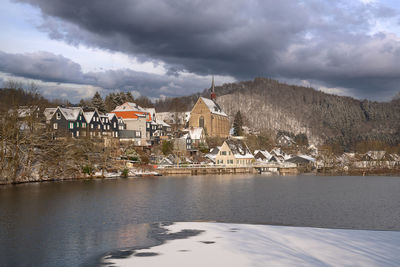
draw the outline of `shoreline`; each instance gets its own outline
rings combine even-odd
[[[363,172],[359,171],[351,172],[313,172],[284,175],[277,174],[261,173],[262,174],[254,173],[239,173],[235,174],[231,173],[211,174],[203,174],[189,175],[185,174],[163,175],[150,174],[134,175],[130,175],[125,177],[121,176],[109,176],[111,177],[104,176],[80,177],[72,178],[52,179],[38,180],[10,182],[6,183],[0,181],[0,187],[7,186],[13,186],[25,184],[42,183],[60,182],[67,181],[79,181],[102,180],[107,180],[111,179],[113,180],[120,179],[145,178],[150,177],[152,178],[157,177],[161,177],[200,176],[212,176],[239,175],[243,175],[266,176],[264,177],[273,176],[280,176],[284,177],[293,176],[322,176],[326,177],[333,176],[350,176],[348,177],[357,176],[375,176],[396,177],[400,177],[400,170],[389,172],[378,172],[380,171],[372,172]]]

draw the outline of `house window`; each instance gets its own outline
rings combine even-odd
[[[94,125],[92,124],[90,124],[90,128],[93,129],[94,127]]]
[[[101,129],[101,125],[98,125],[98,129]]]
[[[107,125],[107,130],[111,129],[110,128],[110,125]]]
[[[57,130],[58,128],[58,124],[57,123],[53,123],[53,129]]]
[[[82,128],[86,128],[86,123],[82,123]]]
[[[77,131],[76,134],[77,137],[79,137],[79,131]]]
[[[79,122],[76,122],[76,123],[77,128],[81,127],[80,126]]]
[[[141,132],[139,131],[136,132],[136,137],[141,137]]]
[[[115,132],[115,137],[118,137],[118,132]]]
[[[227,152],[225,151],[221,151],[221,155],[227,156],[225,155],[227,155]]]
[[[220,162],[222,165],[224,161],[222,160]]]
[[[113,123],[113,128],[114,128],[118,127],[116,126],[116,122]]]
[[[61,119],[61,114],[59,113],[56,114],[56,119],[59,120]]]
[[[72,122],[69,123],[69,128],[72,129],[74,129],[74,123]]]

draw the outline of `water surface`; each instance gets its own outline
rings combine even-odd
[[[239,175],[233,176],[217,176],[166,177],[152,178],[80,181],[27,184],[0,187],[0,265],[13,266],[73,266],[91,263],[91,259],[116,248],[129,247],[138,242],[146,242],[145,234],[149,226],[143,223],[163,221],[214,221],[240,223],[253,223],[338,228],[388,230],[400,230],[400,177],[354,177],[280,176],[276,177]]]

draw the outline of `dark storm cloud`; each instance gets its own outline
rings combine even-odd
[[[140,1],[134,0],[95,1],[61,0],[19,0],[41,8],[44,18],[44,24],[40,27],[52,38],[66,41],[71,44],[81,44],[130,54],[144,61],[161,61],[166,63],[169,69],[168,74],[177,74],[181,69],[198,74],[213,74],[228,75],[241,79],[252,78],[256,76],[283,77],[295,79],[314,79],[331,86],[341,86],[351,88],[355,95],[374,95],[378,85],[381,92],[376,92],[380,96],[384,94],[391,96],[398,88],[395,82],[400,76],[398,65],[400,58],[398,37],[392,38],[386,34],[378,35],[369,35],[377,20],[396,19],[397,11],[378,4],[364,4],[360,1],[292,0],[236,0],[208,0],[204,1],[174,0],[169,1],[153,0]],[[382,66],[376,66],[374,62],[382,62]],[[381,83],[385,78],[393,82]],[[382,61],[391,58],[387,64]]]
[[[135,71],[128,69],[111,70],[96,72],[82,72],[80,65],[62,56],[46,52],[41,52],[21,54],[11,54],[0,51],[0,72],[15,76],[38,80],[45,82],[66,83],[81,85],[90,85],[110,90],[135,90],[141,94],[153,97],[159,97],[160,95],[173,96],[188,94],[196,92],[209,86],[209,82],[207,78],[197,77],[190,74],[186,80],[183,73],[179,76],[173,76],[161,75]]]
[[[56,55],[46,52],[42,52],[23,54],[10,54],[0,51],[0,71],[22,77],[47,81],[58,82],[77,82],[82,81],[82,74],[80,65],[60,55]]]

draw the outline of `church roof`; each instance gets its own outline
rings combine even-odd
[[[227,114],[223,112],[219,105],[214,101],[210,99],[204,97],[200,97],[209,109],[212,114],[220,115],[223,116],[227,116]]]

